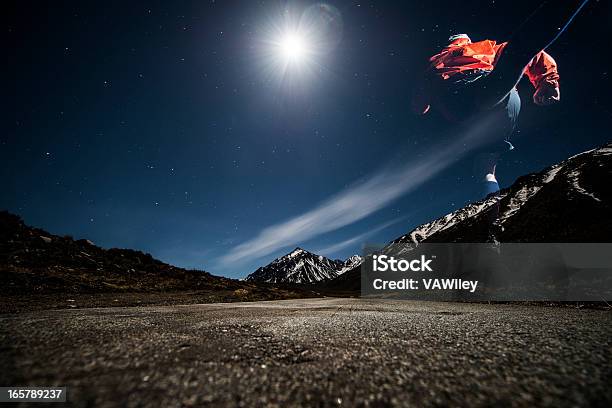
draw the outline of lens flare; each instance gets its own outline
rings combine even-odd
[[[308,53],[308,45],[304,37],[297,33],[290,33],[285,35],[279,43],[279,50],[283,58],[287,61],[291,63],[298,63],[304,60]]]
[[[262,23],[258,29],[257,44],[253,49],[255,53],[255,62],[266,82],[271,84],[276,83],[284,93],[297,95],[307,93],[328,70],[329,66],[333,63],[334,53],[342,39],[343,26],[341,14],[335,7],[325,3],[316,3],[303,9],[292,7],[286,7],[268,15],[267,23]]]

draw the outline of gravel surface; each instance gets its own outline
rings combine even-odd
[[[69,386],[68,397],[72,406],[116,407],[243,406],[593,406],[612,406],[612,315],[609,311],[529,306],[386,301],[330,298],[250,303],[64,310],[53,310],[0,315],[0,385]]]

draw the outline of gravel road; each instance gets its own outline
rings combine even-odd
[[[612,312],[556,307],[389,301],[327,298],[266,302],[152,307],[132,307],[44,311],[0,315],[0,386],[30,385],[47,386],[68,386],[68,400],[76,407],[277,406],[612,406]]]

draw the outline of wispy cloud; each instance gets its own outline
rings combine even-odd
[[[360,181],[331,197],[307,212],[274,225],[266,227],[255,237],[234,247],[225,255],[218,259],[223,265],[238,264],[250,259],[263,257],[279,249],[300,243],[319,235],[335,230],[356,222],[383,208],[399,197],[415,189],[464,156],[470,151],[482,145],[488,138],[495,137],[494,133],[485,131],[494,119],[491,115],[484,118],[468,131],[457,135],[453,142],[435,146],[426,154],[402,166],[387,167]]]
[[[372,229],[351,238],[320,249],[313,251],[318,254],[329,256],[346,248],[358,244],[363,244],[367,238],[387,228],[392,225],[397,223],[405,219],[407,217],[400,217],[387,222],[382,224]]]

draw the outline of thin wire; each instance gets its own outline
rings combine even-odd
[[[563,26],[555,36],[546,45],[542,50],[544,50],[551,46],[561,35],[569,26],[582,9],[583,9],[590,0],[584,0]],[[496,106],[504,101],[511,91],[511,90],[500,99],[492,106]],[[514,85],[513,88],[517,86],[524,75],[522,71],[521,74]],[[535,10],[530,17],[522,23],[522,25],[535,14]],[[536,11],[540,9],[544,3],[541,4]]]
[[[579,13],[589,1],[590,0],[584,0],[581,4],[568,20],[566,23],[553,38],[543,49],[544,50],[552,45],[569,26],[571,23]]]

